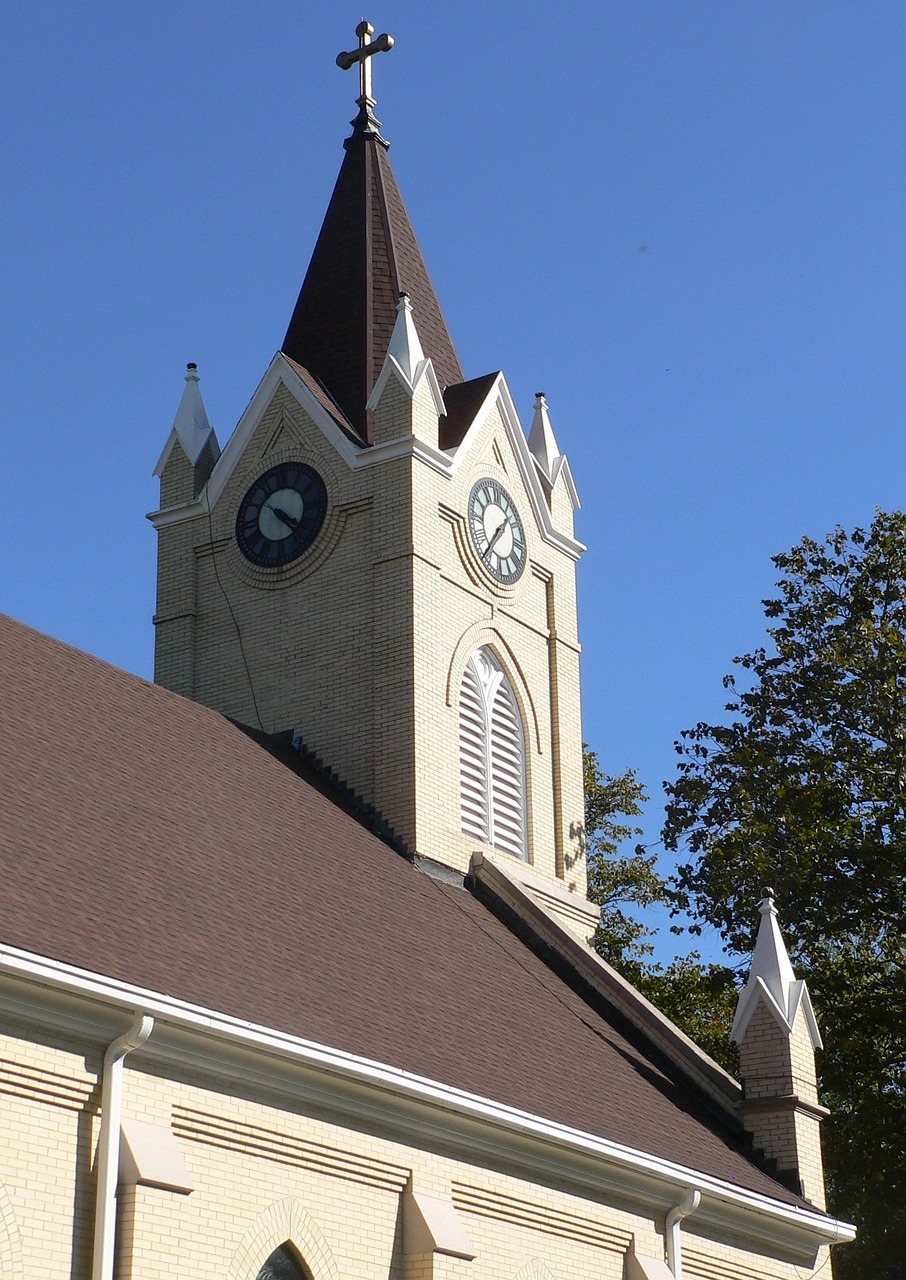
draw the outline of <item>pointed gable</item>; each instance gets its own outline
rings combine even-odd
[[[321,383],[365,441],[372,441],[366,405],[382,368],[394,326],[399,295],[404,291],[410,295],[416,313],[425,356],[432,359],[440,386],[462,381],[463,373],[387,156],[387,143],[368,127],[368,117],[360,112],[352,136],[345,141],[346,153],[312,258],[282,346],[282,352],[307,369]]]

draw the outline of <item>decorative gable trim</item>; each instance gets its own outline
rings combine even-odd
[[[542,539],[576,561],[586,549],[584,544],[555,528],[540,477],[537,464],[531,453],[503,372],[497,375],[454,456],[452,471],[455,474],[473,447],[485,424],[492,407],[499,406],[507,436],[515,455],[519,472],[526,490]],[[578,496],[567,468],[570,496],[574,498],[574,505],[578,506]],[[562,474],[567,459],[562,458],[554,476]]]
[[[814,1048],[822,1048],[823,1044],[806,983],[802,980],[796,981],[789,990],[789,1007],[784,1010],[762,977],[756,976],[744,989],[739,1000],[731,1031],[731,1039],[737,1043],[741,1040],[758,1005],[761,1000],[777,1022],[785,1036],[791,1037],[800,1009],[805,1019],[811,1042]]]
[[[374,410],[379,404],[384,391],[391,376],[396,376],[405,393],[410,399],[414,397],[422,380],[427,379],[438,416],[446,416],[446,410],[441,389],[434,370],[433,362],[428,358],[420,361],[411,380],[394,356],[388,353],[377,381],[366,405],[366,410]]]
[[[791,1036],[801,1008],[813,1047],[822,1048],[822,1042],[809,995],[804,981],[796,979],[780,929],[772,890],[766,889],[758,907],[761,918],[747,982],[739,998],[731,1031],[731,1039],[740,1043],[760,1000],[764,1002],[786,1036]]]

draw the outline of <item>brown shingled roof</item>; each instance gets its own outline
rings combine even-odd
[[[441,449],[449,450],[459,446],[498,377],[500,372],[493,372],[467,381],[448,386],[444,392],[444,402],[447,416],[441,418],[439,424],[439,444]]]
[[[0,873],[3,885],[0,942],[394,1066],[694,1168],[791,1204],[799,1201],[751,1160],[682,1080],[620,1025],[596,1012],[466,889],[429,879],[377,837],[319,781],[215,712],[123,672],[0,616]]]
[[[370,414],[364,408],[382,367],[393,328],[399,292],[406,291],[411,297],[417,328],[426,355],[432,358],[440,385],[462,381],[462,370],[386,153],[387,144],[375,133],[357,129],[345,143],[346,155],[282,347],[284,353],[303,366],[323,384],[363,440],[371,442]]]

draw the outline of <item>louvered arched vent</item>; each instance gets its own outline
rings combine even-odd
[[[526,858],[525,751],[522,721],[512,688],[496,658],[485,648],[472,655],[464,671],[460,694],[461,817],[463,831],[521,858]]]

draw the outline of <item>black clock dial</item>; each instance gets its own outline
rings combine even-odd
[[[472,539],[482,565],[492,577],[504,584],[514,583],[522,574],[527,560],[527,550],[524,529],[516,506],[508,492],[493,478],[478,480],[471,490],[468,506],[468,522]]]
[[[327,506],[327,495],[323,480],[313,468],[301,462],[283,462],[270,469],[257,479],[242,499],[236,521],[236,537],[240,550],[252,563],[264,567],[279,567],[293,561],[311,545],[323,524]]]

